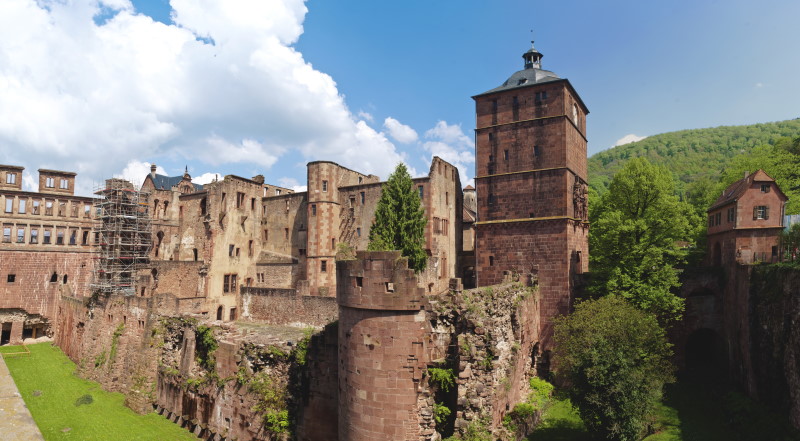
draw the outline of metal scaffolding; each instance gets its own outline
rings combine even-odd
[[[113,178],[105,181],[105,185],[95,190],[95,229],[96,263],[92,287],[95,292],[135,295],[135,279],[137,270],[149,267],[149,254],[152,244],[152,234],[149,210],[149,193],[136,190],[131,182],[121,179]]]

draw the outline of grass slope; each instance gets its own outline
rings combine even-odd
[[[57,348],[48,343],[29,345],[31,356],[6,357],[5,361],[24,400],[46,441],[68,439],[89,441],[94,440],[198,440],[192,434],[154,413],[139,415],[123,405],[123,394],[106,392],[97,383],[74,376],[75,364]]]
[[[589,158],[588,163],[590,185],[602,194],[613,177],[624,165],[627,160],[634,157],[644,157],[652,163],[666,166],[678,181],[689,183],[702,178],[709,178],[716,181],[730,159],[739,154],[748,152],[754,147],[766,144],[771,144],[781,137],[800,137],[800,119],[741,126],[725,126],[713,128],[686,130],[655,135],[640,141],[619,146],[597,153]]]

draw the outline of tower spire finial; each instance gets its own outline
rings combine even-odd
[[[531,48],[526,52],[522,56],[525,61],[524,68],[529,69],[533,68],[540,69],[541,67],[541,59],[543,56],[539,51],[535,49],[533,37],[531,40]],[[533,31],[531,28],[531,38],[533,35]]]

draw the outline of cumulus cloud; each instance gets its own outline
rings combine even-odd
[[[151,163],[135,160],[131,160],[126,165],[118,176],[114,177],[120,177],[133,183],[137,186],[141,186],[147,174],[151,173]],[[156,166],[156,174],[168,175],[164,168],[160,166]]]
[[[384,126],[392,138],[401,143],[406,144],[417,141],[418,135],[416,131],[412,128],[399,122],[399,121],[391,117],[387,117],[384,122]]]
[[[0,5],[0,146],[0,162],[23,165],[31,169],[42,167],[77,171],[79,182],[99,181],[124,169],[137,158],[188,158],[216,166],[224,164],[254,164],[267,169],[290,152],[297,152],[307,159],[329,159],[359,170],[386,176],[403,157],[388,139],[349,111],[331,76],[314,69],[292,45],[301,37],[306,10],[304,0],[171,0],[173,25],[165,25],[137,12],[128,0],[1,0]]]
[[[437,156],[454,165],[458,168],[462,185],[474,185],[474,181],[473,176],[468,172],[474,168],[475,159],[474,154],[474,144],[473,139],[466,135],[459,124],[455,124],[451,125],[444,121],[439,121],[434,127],[425,132],[425,137],[428,141],[424,142],[423,148],[431,154],[431,157]]]
[[[619,139],[615,142],[614,146],[617,146],[626,144],[639,141],[644,139],[647,137],[645,136],[640,136],[633,134],[628,134]]]
[[[196,184],[203,185],[213,182],[219,179],[220,175],[217,173],[206,172],[198,176],[192,176],[192,182]]]

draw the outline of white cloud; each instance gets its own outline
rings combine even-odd
[[[416,131],[412,128],[399,122],[399,121],[391,117],[387,117],[384,122],[384,126],[388,131],[389,135],[398,142],[405,144],[411,143],[417,141],[418,135]]]
[[[358,117],[365,121],[371,122],[375,121],[373,115],[365,111],[361,110],[357,113]]]
[[[306,9],[304,0],[171,0],[173,25],[165,25],[135,11],[128,0],[1,0],[0,5],[0,146],[0,161],[36,169],[40,167],[77,171],[79,182],[101,181],[138,158],[196,159],[215,166],[234,163],[251,164],[267,169],[288,153],[297,152],[307,159],[329,159],[364,172],[386,176],[403,157],[387,138],[350,112],[332,77],[313,68],[293,46],[302,33]],[[98,15],[106,19],[100,25],[93,21]]]
[[[207,172],[192,178],[192,182],[196,184],[203,185],[213,182],[219,179],[220,175],[216,173]]]
[[[435,127],[425,132],[425,138],[429,140],[423,144],[423,148],[433,156],[437,156],[454,165],[459,169],[459,173],[462,186],[474,185],[474,181],[473,176],[468,173],[474,168],[475,159],[474,154],[474,143],[472,139],[465,134],[459,124],[450,125],[443,121],[439,121]]]
[[[628,134],[619,139],[615,142],[614,146],[617,146],[626,144],[639,141],[644,139],[647,137],[645,136],[640,136],[633,134]]]
[[[756,88],[760,88],[764,87],[764,84],[760,82],[757,82],[755,85]]]
[[[292,178],[285,177],[279,179],[278,182],[280,186],[285,188],[289,188],[297,192],[303,192],[307,191],[307,185],[301,185],[296,179]]]
[[[132,160],[127,163],[122,172],[113,176],[107,176],[108,178],[113,177],[120,177],[133,183],[138,187],[142,184],[147,174],[151,173],[151,163],[136,160]],[[156,166],[156,174],[168,175],[162,166]]]

